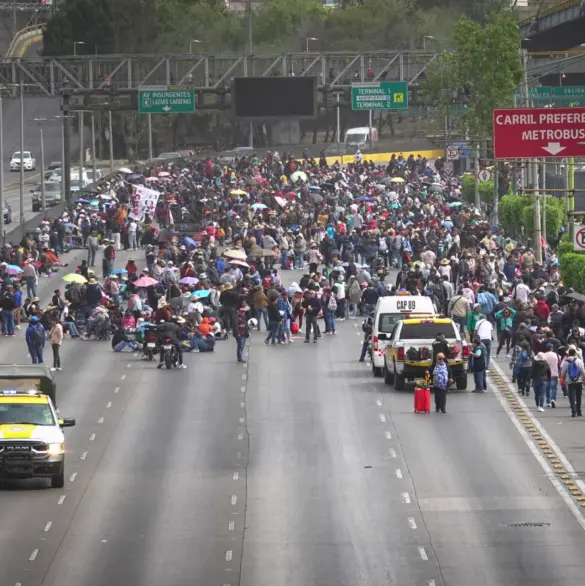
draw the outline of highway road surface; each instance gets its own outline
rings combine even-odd
[[[265,347],[262,335],[254,332],[246,365],[235,364],[235,341],[219,342],[215,353],[186,355],[187,370],[160,371],[131,353],[114,354],[108,343],[65,340],[62,353],[63,372],[57,374],[61,414],[78,418],[76,427],[68,431],[67,481],[65,490],[48,489],[43,482],[7,483],[0,493],[0,585],[5,586],[237,586],[576,586],[585,576],[585,522],[580,512],[568,506],[513,423],[496,392],[449,394],[446,414],[414,415],[412,393],[398,393],[371,375],[368,364],[357,363],[361,339],[360,320],[338,323],[338,333],[305,346],[299,338],[290,346]],[[20,362],[26,355],[21,331],[16,339],[1,339],[0,361]],[[42,281],[44,300],[59,283],[59,277]],[[82,255],[69,257],[72,267]]]

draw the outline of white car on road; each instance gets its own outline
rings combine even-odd
[[[20,166],[22,165],[25,171],[32,171],[36,170],[36,159],[32,155],[30,151],[24,151],[21,158],[21,152],[15,152],[12,156],[10,163],[10,171],[16,171],[20,170]]]

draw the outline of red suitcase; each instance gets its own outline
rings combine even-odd
[[[426,388],[415,388],[414,395],[414,409],[415,413],[429,413],[431,409],[431,396],[430,389]]]

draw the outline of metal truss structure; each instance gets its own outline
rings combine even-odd
[[[580,0],[564,0],[554,4],[544,10],[539,12],[535,17],[538,24],[538,29],[537,33],[574,20],[580,17]],[[529,18],[520,23],[520,33],[523,38],[535,33],[531,29],[533,19]]]
[[[55,58],[37,58],[5,59],[0,65],[0,85],[5,84],[8,89],[22,83],[26,95],[53,97],[60,96],[63,86],[75,89],[104,89],[110,87],[121,89],[135,89],[146,86],[185,86],[201,90],[221,90],[227,88],[233,77],[290,75],[319,77],[321,86],[336,88],[349,87],[353,82],[368,81],[407,81],[410,85],[418,83],[438,54],[427,51],[376,51],[378,52],[287,53],[255,55],[207,54],[70,56]],[[368,77],[369,69],[374,75]],[[15,96],[18,90],[12,89]]]
[[[4,12],[8,11],[13,12],[51,12],[56,8],[52,5],[48,4],[40,4],[40,2],[36,2],[32,1],[28,2],[0,1],[0,12]]]

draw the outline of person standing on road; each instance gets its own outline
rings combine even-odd
[[[498,357],[505,343],[506,347],[506,354],[509,354],[515,315],[516,315],[516,310],[512,308],[506,307],[496,313],[495,316],[496,322],[498,326],[498,341],[499,339],[496,355]]]
[[[31,299],[37,296],[38,277],[38,273],[34,263],[31,258],[30,258],[25,261],[25,265],[22,274],[27,286],[27,297]]]
[[[313,342],[317,343],[319,328],[318,330],[317,318],[321,309],[320,301],[316,296],[314,291],[308,290],[306,298],[302,305],[305,310],[305,317],[306,321],[305,332],[305,338],[304,343],[309,343],[310,339],[311,331],[313,331]]]
[[[243,358],[243,352],[248,338],[250,334],[250,330],[248,322],[246,318],[246,307],[241,307],[238,311],[236,319],[237,321],[234,331],[237,347],[237,362],[244,363],[247,361]]]
[[[544,354],[551,371],[551,376],[546,389],[546,401],[547,407],[556,408],[556,402],[557,390],[559,375],[559,366],[560,362],[559,357],[552,344],[547,342],[544,346],[545,353]]]
[[[87,244],[88,252],[87,265],[90,267],[95,267],[95,262],[96,254],[99,248],[99,241],[97,236],[95,232],[92,232],[87,239]]]
[[[444,354],[441,352],[436,357],[436,363],[433,369],[432,376],[434,395],[435,393],[435,400],[436,412],[446,413],[446,408],[447,392],[449,384],[453,382],[451,376],[450,369],[448,365]]]
[[[8,286],[1,301],[2,313],[2,336],[15,336],[14,312],[15,306],[13,295],[12,286]]]
[[[51,344],[53,355],[53,367],[50,369],[53,371],[61,371],[60,350],[61,345],[63,340],[63,328],[61,324],[57,319],[53,319],[51,323],[51,328],[49,332],[49,337]]]
[[[476,337],[473,341],[473,347],[471,353],[471,371],[473,372],[475,388],[472,392],[477,393],[484,393],[486,389],[486,352],[485,348],[482,344],[480,339]]]
[[[25,338],[32,361],[33,364],[40,364],[44,363],[43,354],[46,338],[46,333],[45,329],[39,321],[37,317],[33,315],[30,318],[29,325],[25,333]]]
[[[551,370],[544,353],[540,352],[536,355],[532,364],[531,377],[534,390],[536,407],[538,411],[543,412],[546,389],[551,377]]]
[[[492,323],[487,319],[485,315],[480,314],[474,326],[475,336],[477,336],[485,347],[487,351],[486,360],[486,369],[489,368],[489,363],[491,354],[491,350],[493,327]]]
[[[585,367],[582,359],[578,357],[577,350],[574,348],[569,349],[567,358],[563,362],[561,368],[561,376],[566,382],[568,386],[569,397],[572,417],[582,416],[581,405],[583,385],[583,381],[585,376]]]

